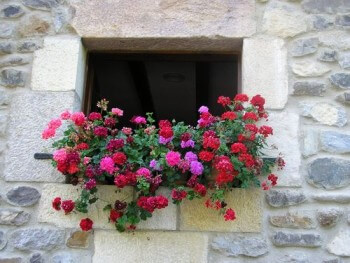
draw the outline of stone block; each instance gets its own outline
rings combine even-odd
[[[30,14],[29,16],[25,16],[21,21],[18,28],[18,32],[19,36],[23,38],[30,37],[43,36],[52,33],[52,29],[50,23],[51,23],[50,19],[45,18],[37,15],[38,14]]]
[[[304,39],[301,39],[297,40],[292,43],[291,54],[291,55],[295,57],[299,57],[314,53],[317,51],[319,42],[318,38],[308,38]]]
[[[329,253],[339,256],[349,257],[350,255],[350,245],[349,247],[350,241],[350,231],[347,229],[342,229],[333,239],[326,247]]]
[[[88,248],[89,246],[90,236],[91,236],[90,232],[82,231],[74,231],[70,236],[66,242],[66,245],[71,248]]]
[[[333,1],[325,0],[304,0],[302,4],[303,9],[307,12],[312,13],[330,13],[328,14],[343,13],[350,12],[350,2],[346,0],[331,0]]]
[[[318,137],[319,135],[318,130],[314,129],[308,129],[303,132],[302,142],[303,141],[302,153],[304,157],[308,157],[314,155],[318,152],[319,148],[319,141]]]
[[[323,96],[323,94],[326,90],[326,86],[324,83],[312,81],[298,81],[293,84],[293,95],[301,96],[305,95],[312,96]]]
[[[59,227],[72,228],[78,228],[81,219],[88,217],[94,222],[93,229],[114,229],[116,232],[114,224],[108,222],[109,215],[109,211],[103,211],[103,209],[107,204],[104,200],[112,204],[118,199],[125,200],[127,203],[133,199],[133,188],[125,188],[119,193],[114,193],[117,189],[116,186],[98,186],[98,195],[101,199],[91,206],[88,214],[78,213],[73,213],[66,215],[61,211],[57,211],[52,208],[52,200],[56,197],[61,197],[63,201],[68,199],[75,200],[80,196],[79,186],[74,186],[67,184],[44,184],[42,192],[42,197],[39,204],[38,215],[38,221],[44,223],[50,223]]]
[[[292,65],[292,70],[294,74],[300,77],[315,77],[322,76],[332,70],[328,67],[318,62],[314,62],[313,60],[304,60],[306,61],[294,62]]]
[[[350,194],[346,193],[319,193],[321,194],[316,194],[312,196],[313,199],[320,202],[332,202],[336,203],[345,204],[350,203]]]
[[[21,87],[25,86],[26,78],[26,73],[20,70],[10,69],[3,69],[0,73],[0,85],[4,85],[3,86],[12,88],[15,87]]]
[[[336,51],[332,49],[324,48],[320,51],[320,55],[318,56],[318,60],[325,62],[333,62],[337,60],[338,55]]]
[[[310,163],[308,166],[308,173],[306,176],[306,180],[312,185],[318,188],[323,188],[329,190],[336,189],[350,185],[350,161],[344,159],[334,158],[318,158]]]
[[[74,92],[30,92],[27,91],[15,94],[12,99],[10,113],[8,128],[9,131],[8,136],[8,148],[6,152],[5,161],[4,178],[8,181],[40,181],[45,182],[64,181],[64,176],[53,168],[50,160],[34,160],[34,153],[46,151],[52,152],[51,145],[52,141],[46,141],[41,138],[41,134],[47,124],[51,119],[59,117],[60,113],[67,109],[71,111],[77,108],[78,102]]]
[[[332,131],[323,131],[320,136],[320,140],[322,149],[325,151],[333,153],[350,153],[350,136],[349,134],[345,134]]]
[[[332,74],[329,78],[330,82],[336,87],[341,89],[348,90],[350,89],[350,74],[348,73],[334,73],[336,74]]]
[[[277,231],[272,237],[272,242],[275,246],[284,247],[320,247],[322,244],[321,236],[318,234],[311,233],[307,232],[303,233],[296,233]]]
[[[81,99],[82,98],[83,90],[84,71],[85,57],[80,38],[67,36],[45,37],[43,48],[35,51],[34,55],[31,84],[31,88],[34,90],[65,91],[71,91],[76,90]]]
[[[22,16],[24,13],[24,11],[22,7],[18,5],[17,5],[7,4],[9,5],[5,5],[0,11],[0,17],[7,18],[16,18]]]
[[[350,52],[345,52],[347,53],[343,53],[339,55],[338,62],[341,68],[344,69],[350,69]]]
[[[245,40],[244,38],[242,60],[242,77],[243,79],[242,92],[252,96],[258,94],[262,95],[266,100],[266,107],[269,109],[283,109],[286,103],[288,96],[287,52],[284,41],[280,39],[270,38],[250,38]]]
[[[264,150],[264,154],[269,157],[277,157],[279,153],[282,153],[283,157],[285,160],[286,164],[283,170],[278,171],[276,167],[273,171],[279,177],[278,182],[278,186],[300,186],[302,181],[299,169],[301,161],[301,156],[299,144],[299,117],[297,114],[290,112],[269,112],[268,122],[265,123],[273,128],[273,136],[269,137],[267,141],[269,145],[275,146],[279,149]]]
[[[337,101],[342,103],[346,105],[349,105],[350,103],[350,92],[344,92],[343,94],[337,95],[336,100]]]
[[[195,0],[189,1],[157,0],[133,1],[123,0],[119,2],[104,0],[102,1],[75,2],[73,5],[76,14],[73,20],[72,25],[80,37],[88,38],[122,38],[126,39],[133,38],[189,38],[208,37],[213,39],[219,37],[240,38],[252,35],[256,32],[255,15],[255,0],[224,1],[218,0]]]
[[[35,9],[46,11],[48,11],[55,7],[56,7],[64,1],[60,0],[44,0],[46,1],[38,0],[22,0],[22,3],[26,6],[30,8]]]
[[[235,189],[227,194],[225,200],[227,202],[227,206],[235,210],[237,218],[233,221],[225,221],[222,214],[221,216],[216,210],[207,208],[204,203],[205,203],[206,199],[186,200],[180,205],[180,230],[197,231],[235,232],[261,232],[262,214],[262,210],[261,203],[262,199],[261,194],[261,190],[257,188],[251,188],[249,189]]]
[[[7,244],[7,240],[6,233],[1,230],[0,231],[0,251],[5,248],[6,244]]]
[[[328,29],[334,26],[335,20],[333,16],[325,15],[317,15],[312,17],[312,24],[314,29],[319,30],[323,30]]]
[[[0,225],[10,225],[19,226],[28,223],[30,219],[30,214],[26,212],[21,210],[7,209],[0,209]]]
[[[294,212],[287,212],[289,213],[278,215],[274,215],[269,217],[270,224],[276,227],[284,228],[299,229],[312,229],[316,227],[315,221],[314,220],[312,216],[308,213],[303,212],[301,213],[297,212],[293,213]]]
[[[341,210],[332,208],[332,209],[325,210],[319,211],[317,213],[317,219],[319,223],[322,227],[332,227],[336,225],[341,217],[342,217],[343,213]]]
[[[129,263],[141,262],[144,263],[157,263],[200,262],[207,262],[207,256],[208,238],[205,233],[177,232],[146,232],[124,233],[116,233],[104,231],[95,231],[94,242],[95,252],[93,258],[93,263],[99,263],[114,262],[117,258],[118,262]]]
[[[303,13],[297,9],[292,5],[288,3],[283,3],[275,1],[269,3],[265,10],[263,17],[262,26],[262,30],[268,34],[284,38],[293,37],[299,34],[307,31],[307,24],[308,20],[304,13]]]
[[[306,196],[301,191],[288,189],[284,190],[280,190],[276,189],[277,190],[271,190],[267,192],[266,196],[266,200],[267,202],[270,206],[278,208],[291,206],[300,204],[306,201]]]
[[[152,214],[152,217],[147,219],[146,221],[142,221],[137,225],[137,229],[144,230],[176,230],[177,222],[177,205],[173,204],[171,200],[171,198],[167,207],[163,209],[159,209],[155,210]],[[169,189],[161,187],[158,191],[157,189],[157,194],[160,194],[169,197],[171,196],[171,192]]]
[[[39,192],[36,188],[26,186],[22,186],[20,187],[16,187],[11,189],[6,195],[9,203],[13,205],[20,206],[31,206],[37,203],[41,196]]]

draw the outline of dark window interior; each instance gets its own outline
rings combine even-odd
[[[216,101],[218,96],[223,95],[232,97],[237,92],[239,65],[239,55],[199,54],[121,54],[99,53],[89,53],[87,88],[85,99],[85,112],[96,111],[96,102],[105,97],[109,102],[111,107],[118,107],[124,110],[124,116],[121,121],[121,125],[127,125],[130,119],[135,115],[143,115],[147,112],[154,112],[154,117],[158,120],[165,119],[183,121],[188,124],[195,125],[198,117],[197,111],[200,106],[207,105],[213,114],[219,114],[223,111]]]

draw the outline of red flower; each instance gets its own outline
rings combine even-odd
[[[269,185],[268,187],[267,182],[264,181],[264,183],[263,181],[261,186],[264,191],[270,190],[269,189]]]
[[[245,130],[251,132],[255,134],[258,132],[258,127],[254,124],[246,124],[245,126]]]
[[[99,113],[95,112],[91,112],[88,117],[89,120],[92,121],[96,120],[100,120],[102,119],[102,115]]]
[[[116,120],[114,118],[110,117],[108,118],[106,118],[104,122],[104,125],[108,127],[112,127],[111,128],[115,126],[116,124]]]
[[[150,196],[152,197],[141,196],[137,201],[137,205],[147,211],[151,213],[156,209],[161,209],[166,207],[167,205],[168,207],[168,199],[165,197],[161,195],[159,196]]]
[[[227,221],[232,221],[236,219],[235,211],[230,208],[228,209],[227,209],[224,216],[226,222]]]
[[[182,134],[181,137],[181,141],[187,142],[187,141],[191,139],[191,134],[187,132],[186,132]]]
[[[273,174],[271,174],[267,177],[269,178],[267,179],[271,181],[271,185],[273,186],[277,185],[277,183],[278,177]]]
[[[158,124],[161,129],[165,127],[171,127],[172,126],[169,120],[160,120]]]
[[[56,210],[58,211],[61,210],[61,199],[60,197],[56,197],[52,202],[52,207]]]
[[[253,112],[246,112],[243,117],[243,120],[249,120],[258,121],[258,116]]]
[[[127,158],[125,154],[121,152],[119,152],[115,153],[112,157],[113,161],[117,164],[119,165],[123,165],[127,160]]]
[[[223,96],[219,96],[217,102],[218,103],[225,107],[226,106],[230,104],[231,103],[231,99],[228,97]]]
[[[216,156],[215,159],[214,166],[218,171],[223,172],[233,172],[234,168],[232,163],[231,162],[229,157],[224,155],[220,155],[222,156]]]
[[[265,138],[268,137],[268,136],[273,134],[273,129],[269,126],[264,126],[266,125],[262,126],[259,129],[259,133],[263,135]]]
[[[255,163],[254,159],[252,155],[246,153],[242,153],[239,157],[239,161],[244,162],[245,166],[248,168],[249,168],[253,167]]]
[[[119,212],[113,209],[110,210],[110,214],[109,218],[111,222],[115,222],[124,214],[121,212]]]
[[[247,102],[249,99],[249,97],[245,94],[238,94],[234,97],[234,101]]]
[[[181,201],[182,199],[186,198],[187,194],[187,192],[183,190],[173,189],[171,193],[172,199],[175,200]]]
[[[208,136],[203,138],[203,147],[206,148],[210,148],[214,150],[217,150],[220,146],[220,139],[212,136]]]
[[[162,127],[159,131],[159,135],[166,139],[173,137],[174,134],[172,128],[168,126],[164,126],[166,127]]]
[[[231,145],[231,152],[234,153],[246,153],[247,151],[247,150],[246,146],[242,143],[235,143]]]
[[[84,150],[89,149],[89,145],[86,143],[81,143],[76,146],[76,150]]]
[[[206,187],[202,184],[197,183],[194,188],[194,191],[198,193],[199,195],[203,197],[205,196],[207,191]]]
[[[83,219],[82,219],[80,223],[80,226],[83,231],[88,231],[92,229],[93,225],[93,221],[91,219],[87,218]]]
[[[221,115],[221,119],[224,120],[233,120],[237,118],[237,116],[235,112],[231,111],[227,111]]]
[[[208,151],[201,151],[199,154],[199,158],[200,160],[208,162],[212,160],[214,156],[214,153],[212,153]]]
[[[227,172],[220,172],[217,176],[216,178],[216,182],[219,186],[220,185],[231,182],[233,181],[234,177],[233,175]]]
[[[120,149],[124,146],[124,140],[122,139],[111,139],[108,143],[106,147],[108,151],[112,152],[112,151]]]
[[[264,108],[265,100],[261,95],[257,95],[253,97],[252,97],[251,101],[250,101],[253,106],[257,107],[259,111],[262,111]]]
[[[71,115],[71,119],[75,124],[75,125],[79,126],[83,126],[83,125],[85,122],[85,116],[83,112],[76,112]]]
[[[129,182],[126,176],[121,174],[119,174],[116,178],[115,176],[114,182],[117,187],[122,188],[126,186]]]
[[[94,128],[94,134],[97,136],[103,137],[107,137],[108,133],[108,129],[106,127],[100,126],[98,126]]]
[[[75,208],[75,203],[71,200],[66,200],[62,202],[61,206],[62,210],[66,213],[64,214],[69,214],[72,210],[73,212],[74,206]]]

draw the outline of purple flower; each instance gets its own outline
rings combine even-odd
[[[194,148],[194,146],[195,142],[193,140],[189,139],[188,141],[181,141],[181,148],[187,148],[189,147]]]
[[[186,153],[184,159],[190,162],[195,161],[197,161],[198,160],[197,155],[190,151]]]
[[[204,106],[201,106],[198,111],[200,113],[205,113],[209,111],[208,107]]]
[[[160,144],[164,144],[164,145],[172,141],[173,137],[167,138],[167,139],[161,136],[159,138],[159,142]]]
[[[190,167],[191,165],[190,170],[193,175],[201,175],[203,172],[204,167],[203,166],[200,162],[196,161],[192,161]]]

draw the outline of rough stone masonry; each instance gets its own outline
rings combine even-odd
[[[240,262],[279,263],[350,262],[350,132],[349,125],[350,103],[350,0],[147,0],[92,1],[76,0],[1,0],[0,5],[0,239],[0,263],[85,262],[142,262]],[[227,226],[213,224],[214,218],[199,209],[195,209],[202,219],[191,226],[191,207],[183,207],[179,212],[174,206],[150,224],[141,226],[143,230],[132,235],[115,233],[99,213],[94,214],[99,227],[92,233],[82,233],[75,223],[76,218],[59,218],[49,210],[51,194],[67,195],[75,189],[63,184],[63,179],[46,161],[33,161],[33,154],[48,146],[40,140],[40,132],[48,120],[64,109],[79,109],[81,105],[81,90],[75,88],[85,71],[72,63],[85,60],[81,48],[81,38],[86,49],[150,50],[225,51],[243,47],[242,60],[242,91],[251,94],[260,93],[266,98],[275,132],[276,142],[288,163],[280,179],[280,186],[262,195],[256,194],[240,194],[240,199],[232,197],[237,209],[247,216],[235,225]],[[114,191],[105,190],[106,197]]]

